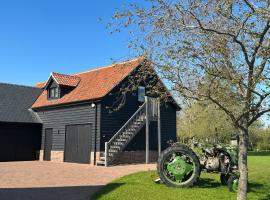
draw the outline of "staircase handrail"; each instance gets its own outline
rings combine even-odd
[[[133,119],[140,111],[146,107],[146,102],[144,102],[140,107],[129,119],[117,132],[107,143],[108,145],[112,143],[114,140],[122,131]]]
[[[129,126],[132,121],[133,123],[134,119],[137,120],[137,117],[142,115],[143,114],[148,115],[149,116],[144,116],[149,119],[149,117],[153,119],[154,118],[155,118],[158,112],[159,101],[157,98],[145,97],[145,101],[136,111],[128,120],[117,132],[117,133],[113,135],[111,139],[107,142],[105,142],[105,166],[109,166],[108,165],[111,160],[109,156],[109,150],[112,142],[113,143],[119,135],[123,133],[123,131],[127,131],[124,129]],[[148,114],[146,113],[148,108],[150,112],[150,114],[148,111]]]

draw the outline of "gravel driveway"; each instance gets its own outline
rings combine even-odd
[[[154,170],[156,166],[153,164],[146,165],[146,164],[131,165],[115,166],[106,168],[82,164],[64,163],[60,163],[41,161],[31,161],[29,162],[8,162],[0,163],[0,200],[85,200],[89,200],[92,194],[100,188],[115,179],[128,174],[140,171]]]

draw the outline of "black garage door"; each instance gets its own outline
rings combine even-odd
[[[91,135],[91,124],[83,124],[81,125],[70,125],[66,126],[65,151],[65,160],[66,162],[85,163],[90,163],[90,155]]]
[[[41,136],[41,124],[32,124],[10,123],[0,123],[0,161],[18,161],[37,160],[37,151],[40,150]]]

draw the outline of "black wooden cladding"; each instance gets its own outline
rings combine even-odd
[[[40,148],[41,130],[41,124],[18,123],[0,123],[0,161],[21,161],[34,160],[38,159],[37,152]]]
[[[175,105],[174,105],[170,103],[169,104],[165,104],[161,105],[160,113],[161,121],[161,141],[162,139],[161,145],[161,149],[163,150],[170,145],[168,143],[171,139],[174,143],[176,141],[177,137],[177,131],[176,120],[177,122],[176,114],[176,110]]]
[[[176,112],[175,107],[171,104],[162,104],[160,109],[161,121],[161,149],[163,150],[169,146],[169,141],[176,141]],[[145,150],[145,125],[134,138],[126,148],[127,151],[141,150]],[[158,149],[158,138],[157,133],[158,135],[157,122],[155,121],[150,121],[149,134],[149,149],[152,150],[157,151]]]
[[[44,130],[47,128],[53,128],[53,137],[52,150],[58,150],[63,151],[65,147],[65,133],[67,125],[86,124],[93,124],[92,129],[91,141],[91,145],[90,149],[94,152],[95,144],[95,128],[96,108],[97,110],[97,131],[96,135],[97,137],[97,141],[99,141],[100,133],[99,134],[100,128],[100,104],[97,104],[96,107],[92,108],[91,103],[87,103],[82,105],[71,105],[63,107],[46,109],[40,110],[36,110],[39,116],[43,123],[42,142],[42,150],[44,147]],[[97,151],[99,150],[99,142],[96,147]]]
[[[116,111],[112,112],[108,109],[116,99],[116,95],[108,95],[102,100],[101,105],[101,127],[100,131],[101,135],[101,149],[103,152],[105,142],[110,140],[110,139],[125,123],[135,112],[142,103],[138,102],[137,92],[127,94],[125,103],[123,107]],[[174,105],[170,103],[166,103],[161,105],[161,146],[162,150],[168,147],[168,140],[176,141],[176,109]],[[145,125],[134,138],[126,148],[126,150],[134,151],[139,150],[145,150]],[[149,146],[150,150],[157,150],[158,146],[157,135],[157,122],[151,120],[149,130]],[[116,93],[112,90],[112,94]]]
[[[107,95],[102,99],[101,104],[101,122],[100,133],[101,137],[100,143],[100,147],[102,151],[104,150],[105,142],[110,140],[110,139],[125,123],[132,116],[142,103],[138,101],[138,91],[129,92],[126,96],[125,103],[119,110],[111,112],[107,108],[117,101],[117,95],[121,86],[129,81],[127,77]],[[176,141],[176,111],[180,108],[174,103],[162,103],[160,112],[161,118],[161,146],[162,150],[168,147],[168,140]],[[134,138],[126,148],[126,150],[130,150],[134,151],[139,150],[145,150],[145,125]],[[157,150],[158,146],[157,135],[157,122],[151,120],[149,130],[149,146],[150,150]],[[136,71],[133,73],[137,73]]]
[[[104,146],[105,142],[109,141],[112,136],[125,124],[130,117],[134,114],[141,104],[142,103],[138,102],[137,95],[136,93],[132,94],[133,93],[129,93],[126,97],[126,101],[124,105],[120,109],[116,111],[110,112],[110,109],[108,109],[116,100],[116,95],[108,95],[104,98],[103,99],[101,103],[101,128],[100,126],[101,134],[101,150],[104,151]],[[114,92],[116,91],[112,91],[112,93]]]

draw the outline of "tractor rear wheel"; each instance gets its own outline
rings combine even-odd
[[[200,174],[200,162],[197,156],[188,146],[183,144],[179,145],[170,147],[163,151],[158,160],[157,166],[157,170],[160,178],[162,182],[164,182],[167,186],[176,187],[190,187],[194,185],[198,181]]]

